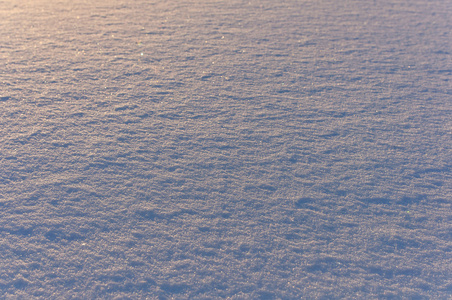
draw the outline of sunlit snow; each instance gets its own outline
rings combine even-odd
[[[451,145],[452,2],[444,0],[427,1],[239,0],[146,0],[50,1],[0,1],[0,299],[448,299],[452,292]]]

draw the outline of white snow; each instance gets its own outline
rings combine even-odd
[[[219,299],[448,299],[452,292],[451,138],[452,2],[444,0],[380,1],[284,0],[207,0],[129,1],[9,0],[0,2],[0,299]]]

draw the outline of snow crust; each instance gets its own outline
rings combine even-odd
[[[0,299],[302,299],[450,299],[452,291],[451,136],[451,64],[452,1],[409,1],[251,0],[147,1],[101,0],[93,1],[9,0],[0,3]]]

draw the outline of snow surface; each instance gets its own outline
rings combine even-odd
[[[379,1],[329,0],[165,0],[93,0],[1,0],[0,9],[0,299],[216,299],[450,299],[452,295],[452,183],[451,60],[452,4],[449,0],[383,0]]]

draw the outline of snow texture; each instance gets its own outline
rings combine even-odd
[[[164,0],[75,0],[1,0],[0,9],[0,299],[330,299],[450,299],[452,292],[452,216],[451,61],[452,3],[448,0],[340,0]]]

